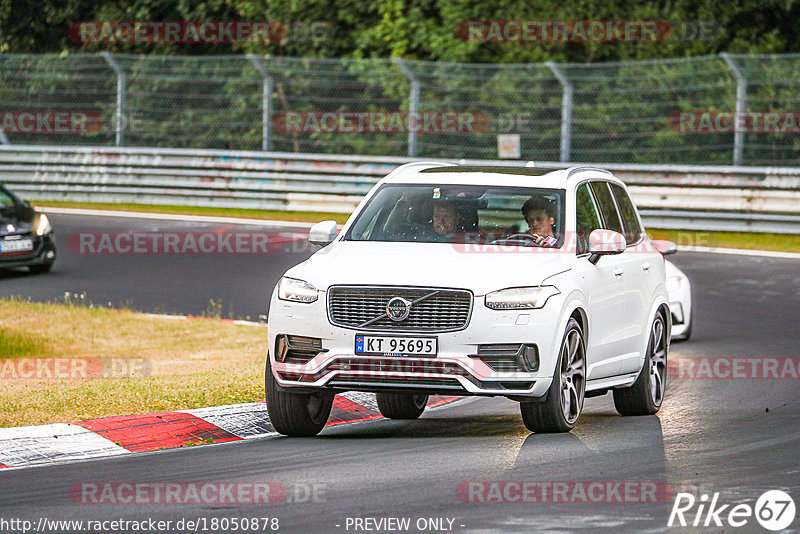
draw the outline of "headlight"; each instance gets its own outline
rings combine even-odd
[[[45,214],[39,214],[35,224],[35,231],[36,235],[41,236],[50,233],[52,230],[51,226],[47,217]]]
[[[674,292],[679,290],[681,286],[681,277],[675,276],[667,277],[665,282],[666,290],[669,292]]]
[[[555,286],[539,286],[537,287],[527,287],[506,289],[490,293],[485,296],[485,305],[491,309],[500,310],[531,309],[542,308],[550,297],[561,293]]]
[[[283,277],[279,283],[278,294],[279,299],[284,300],[297,302],[310,303],[315,302],[318,298],[318,290],[312,285],[304,281],[287,277]]]

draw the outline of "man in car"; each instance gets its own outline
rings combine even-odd
[[[553,204],[544,198],[535,196],[528,199],[524,204],[521,209],[522,214],[536,243],[541,246],[547,247],[555,244],[558,240],[554,235],[555,216]]]
[[[437,237],[444,239],[448,239],[453,237],[457,231],[459,218],[458,211],[454,204],[446,202],[439,202],[434,204],[432,221],[433,229]]]

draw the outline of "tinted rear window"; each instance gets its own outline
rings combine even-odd
[[[623,234],[623,229],[619,218],[615,204],[606,182],[593,182],[590,185],[596,201],[600,210],[603,221],[604,228],[618,232]]]
[[[642,231],[636,213],[635,209],[629,196],[623,188],[616,184],[611,184],[611,188],[618,205],[624,228],[624,233],[627,245],[635,244],[641,239]]]

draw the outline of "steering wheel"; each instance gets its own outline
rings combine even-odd
[[[512,234],[503,238],[494,240],[488,244],[497,245],[502,245],[525,246],[534,245],[544,247],[549,247],[550,245],[545,239],[545,237],[537,234],[523,233],[519,233],[515,234]]]

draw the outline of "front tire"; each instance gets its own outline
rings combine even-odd
[[[652,415],[658,412],[663,401],[666,388],[667,376],[667,361],[669,344],[667,338],[667,330],[663,315],[659,313],[656,317],[651,328],[645,360],[643,367],[636,381],[631,386],[613,390],[615,409],[622,415]]]
[[[429,395],[422,395],[395,393],[377,393],[376,398],[379,410],[383,416],[390,419],[411,420],[419,418],[424,411],[426,407]]]
[[[533,432],[545,433],[568,432],[573,428],[582,410],[585,394],[585,341],[580,324],[572,317],[567,324],[552,382],[544,402],[521,402],[520,407],[523,421],[527,429]]]
[[[302,393],[294,393],[279,390],[278,385],[272,373],[270,359],[268,354],[265,372],[265,383],[266,403],[271,425],[276,431],[287,436],[298,437],[316,436],[324,427],[329,417],[333,401],[333,394],[321,392],[313,394]]]

